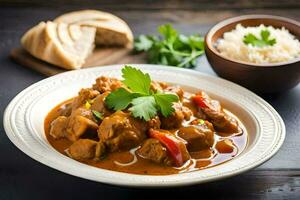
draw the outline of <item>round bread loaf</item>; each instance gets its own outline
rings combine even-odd
[[[133,36],[132,32],[126,22],[114,15],[109,13],[96,10],[83,10],[79,11],[76,11],[64,14],[56,18],[53,22],[61,22],[71,24],[75,24],[86,27],[94,27],[97,29],[96,36],[95,40],[97,45],[112,46],[122,46],[131,48],[133,43]]]
[[[47,22],[42,22],[35,26],[25,33],[21,39],[21,43],[24,48],[32,55],[37,58],[65,69],[77,69],[81,68],[89,54],[91,53],[94,47],[94,44],[96,29],[92,27],[82,27],[78,25],[62,23],[57,23],[49,21]]]

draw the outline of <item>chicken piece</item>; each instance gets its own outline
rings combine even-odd
[[[157,116],[156,116],[145,123],[147,123],[147,125],[146,125],[148,129],[152,128],[155,129],[160,129],[161,123],[160,118]]]
[[[105,144],[104,143],[100,141],[100,142],[97,143],[95,155],[95,159],[98,160],[105,154],[106,150]]]
[[[211,122],[218,131],[228,133],[235,133],[239,132],[240,129],[236,120],[223,111],[219,101],[211,99],[206,93],[202,92],[198,94],[195,96],[201,97],[203,103],[200,103],[203,105],[199,107],[199,112],[203,114],[205,114],[206,118]],[[195,102],[195,98],[194,96],[194,101],[197,105],[197,102]]]
[[[139,156],[145,159],[147,159],[159,164],[163,164],[169,166],[173,165],[173,161],[169,158],[167,150],[157,139],[150,138],[150,139],[145,140],[141,147],[137,152]]]
[[[111,113],[107,107],[105,105],[105,98],[108,96],[109,92],[105,92],[105,93],[99,95],[95,98],[93,99],[92,104],[90,109],[93,110],[97,111],[103,114],[103,116],[107,116],[111,114]]]
[[[124,84],[119,80],[115,78],[105,77],[106,76],[102,76],[96,79],[96,83],[93,85],[93,89],[94,89],[100,92],[100,93],[109,92],[113,91],[121,87],[124,87]]]
[[[92,135],[94,132],[94,135],[96,135],[98,127],[98,125],[93,121],[85,117],[78,115],[70,117],[67,129],[67,135],[66,133],[67,138],[71,141],[75,141],[79,139],[82,135],[88,132]]]
[[[89,139],[79,139],[70,146],[67,151],[68,155],[72,158],[78,160],[83,160],[90,159],[94,158],[96,154],[97,142]]]
[[[214,130],[212,124],[207,121],[204,122],[202,119],[203,122],[196,125],[192,125],[180,128],[177,134],[180,138],[184,139],[187,143],[187,149],[191,152],[199,151],[202,150],[207,149],[213,146],[214,142]]]
[[[182,105],[188,108],[192,112],[194,116],[200,119],[205,119],[206,117],[203,113],[202,117],[200,114],[199,116],[199,110],[198,106],[196,106],[194,102],[189,99],[189,96],[188,96],[184,97],[184,98],[182,102]]]
[[[181,127],[182,125],[183,120],[189,120],[192,115],[192,111],[188,108],[179,103],[175,103],[174,102],[173,107],[175,110],[169,117],[161,117],[161,127],[164,129],[173,129]]]
[[[105,117],[99,127],[98,132],[98,136],[102,142],[104,142],[108,148],[110,152],[113,152],[121,150],[127,150],[134,147],[138,145],[143,141],[146,136],[145,131],[146,133],[146,127],[143,121],[136,119],[132,118],[129,113],[125,113],[121,111],[118,111],[108,117]]]
[[[226,133],[236,133],[240,132],[240,129],[237,121],[233,118],[225,113],[222,117],[221,115],[220,118],[216,118],[211,120],[214,125],[218,131]]]
[[[77,140],[86,133],[90,133],[90,135],[96,135],[98,126],[95,122],[85,117],[79,115],[72,117],[69,121],[67,131],[67,135],[66,133],[67,138],[71,141],[75,141]]]
[[[88,109],[84,107],[81,107],[77,108],[78,109],[72,111],[71,115],[69,116],[69,120],[73,120],[71,119],[78,115],[81,116],[85,117],[93,121],[94,119],[93,113],[92,113],[91,109]]]
[[[173,94],[177,95],[180,101],[183,101],[184,96],[184,92],[182,88],[178,86],[168,86],[168,87],[164,89],[164,92]]]
[[[65,116],[67,117],[71,115],[72,109],[72,102],[64,104],[59,108],[58,112],[61,116]]]
[[[58,117],[54,120],[52,121],[50,130],[50,134],[53,138],[58,139],[65,137],[66,133],[66,129],[67,123],[68,122],[67,117],[63,116],[60,116]]]
[[[149,137],[156,139],[164,146],[165,146],[171,159],[175,162],[172,164],[178,167],[182,166],[190,157],[190,155],[186,147],[185,143],[186,142],[179,137],[178,137],[174,134],[166,130],[161,129],[157,130],[151,129],[149,131]]]
[[[215,146],[218,152],[221,153],[225,154],[228,153],[233,153],[235,149],[235,146],[232,140],[230,139],[224,139],[222,140],[218,142],[217,142],[216,146]]]
[[[162,91],[166,88],[168,87],[166,83],[162,82],[152,81],[150,87],[150,88],[153,92]]]
[[[95,90],[88,88],[84,89],[81,89],[78,96],[75,98],[72,104],[72,111],[76,110],[78,108],[83,106],[86,102],[86,101],[90,100],[94,98],[98,95],[99,95],[99,92]]]
[[[160,82],[152,81],[151,84],[150,88],[153,92],[162,91],[160,92],[165,91],[163,92],[174,94],[178,96],[181,102],[183,99],[184,92],[181,87],[177,86],[169,86],[165,83],[164,82]]]

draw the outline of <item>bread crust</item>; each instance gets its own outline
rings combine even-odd
[[[120,18],[114,15],[109,13],[96,10],[83,10],[79,11],[76,11],[64,14],[58,17],[53,21],[57,22],[61,22],[73,24],[77,24],[83,26],[94,27],[97,29],[96,36],[96,41],[95,39],[97,45],[110,46],[122,46],[126,47],[131,48],[133,44],[133,36],[132,32],[126,22]]]
[[[81,38],[78,39],[78,41],[73,41],[71,40],[68,42],[62,38],[58,37],[67,37],[60,32],[70,26],[65,24],[48,21],[49,22],[42,22],[35,26],[25,33],[21,39],[21,43],[24,48],[32,55],[37,58],[60,67],[66,69],[77,69],[81,68],[84,63],[87,56],[92,50],[94,46],[93,44],[96,30],[97,29],[89,27],[86,33],[87,35],[88,33],[91,41],[87,41],[87,43],[85,47],[90,49],[85,49],[86,53],[82,56],[76,55],[76,50],[72,50],[72,48],[76,48],[78,42]],[[70,34],[69,32],[63,34]],[[71,36],[67,35],[68,37],[72,38]],[[83,29],[82,27],[79,29]]]

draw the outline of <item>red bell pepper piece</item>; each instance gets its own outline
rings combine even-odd
[[[201,95],[194,95],[196,96],[192,97],[193,102],[199,107],[202,108],[209,108],[209,105],[208,100]]]
[[[172,135],[160,132],[161,131],[150,129],[149,132],[149,136],[158,140],[166,147],[170,154],[173,159],[174,159],[176,166],[178,166],[178,167],[183,165],[183,154],[181,150],[180,145],[178,144],[180,141]]]

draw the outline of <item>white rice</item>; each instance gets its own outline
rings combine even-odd
[[[272,63],[283,62],[291,60],[296,58],[300,56],[300,44],[299,40],[294,37],[288,30],[283,27],[281,29],[270,26],[266,26],[262,24],[256,27],[244,27],[240,24],[238,24],[235,29],[229,32],[224,33],[224,37],[217,42],[216,46],[220,53],[225,57],[232,58],[230,59],[261,64],[266,63]],[[243,42],[244,36],[250,33],[254,34],[257,38],[261,38],[260,34],[261,30],[267,29],[270,33],[269,39],[276,38],[276,43],[272,46],[257,47],[250,44],[247,45]]]

